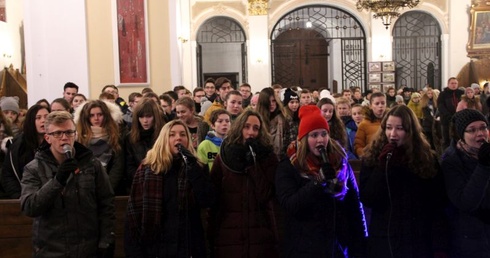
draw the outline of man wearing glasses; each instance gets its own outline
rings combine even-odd
[[[249,107],[252,96],[251,89],[251,85],[247,83],[244,83],[239,86],[239,91],[243,98],[242,106],[244,108]]]
[[[37,152],[34,159],[25,166],[22,180],[21,209],[24,214],[33,218],[33,255],[37,257],[111,257],[114,245],[114,227],[115,219],[114,194],[108,177],[99,161],[95,158],[90,150],[75,141],[75,125],[71,115],[65,111],[54,111],[47,116],[45,124],[46,133],[44,137],[50,147]]]

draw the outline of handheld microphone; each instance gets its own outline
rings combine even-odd
[[[397,146],[396,142],[392,141],[389,143],[392,144],[394,148],[393,149],[393,150],[388,153],[387,154],[387,161],[390,160],[393,154],[393,153]]]
[[[68,159],[72,158],[72,148],[69,144],[65,144],[64,146],[63,144],[63,151],[65,155],[66,159]]]
[[[329,163],[328,158],[327,160],[326,150],[324,146],[321,146],[317,147],[317,148],[321,156],[323,163]]]
[[[252,144],[251,144],[253,140],[253,138],[247,138],[246,143],[248,146],[251,154],[253,158],[255,164],[256,158],[256,154],[253,149],[252,146]]]
[[[178,151],[182,157],[185,163],[187,164],[187,158],[184,154],[182,150],[183,146],[181,143],[179,143],[175,146],[178,148]]]

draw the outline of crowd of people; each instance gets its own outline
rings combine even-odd
[[[22,213],[33,218],[33,256],[38,257],[114,257],[115,221],[114,195],[129,195],[124,228],[124,250],[127,257],[333,257],[411,257],[490,257],[490,152],[488,114],[490,104],[488,83],[459,89],[457,78],[451,78],[441,92],[429,86],[416,90],[409,87],[361,90],[356,86],[334,94],[327,89],[309,90],[298,87],[284,88],[276,83],[253,94],[251,85],[244,83],[235,88],[229,78],[207,79],[192,91],[181,85],[160,95],[149,88],[129,94],[127,102],[119,96],[117,86],[104,86],[98,99],[87,99],[73,82],[65,84],[62,97],[50,103],[43,98],[27,110],[20,110],[17,97],[1,97],[0,102],[0,140],[2,144],[0,182],[0,198],[20,199]],[[362,164],[356,174],[351,165],[355,159]]]

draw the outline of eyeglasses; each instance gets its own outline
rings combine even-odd
[[[475,128],[471,128],[464,131],[465,132],[471,134],[476,134],[478,132],[484,132],[484,133],[488,131],[488,127],[486,126],[481,126],[483,127]]]
[[[63,134],[67,136],[68,137],[73,137],[75,135],[76,131],[74,130],[69,130],[65,131],[57,131],[49,133],[46,134],[52,136],[55,138],[62,138]]]
[[[201,98],[205,96],[206,95],[195,95],[195,97],[197,97]]]

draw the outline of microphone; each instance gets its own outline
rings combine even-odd
[[[65,155],[66,159],[68,159],[72,158],[72,146],[68,145],[70,144],[67,144],[63,145],[63,151]]]
[[[184,161],[184,163],[188,164],[187,163],[187,158],[184,154],[182,149],[184,148],[182,144],[181,143],[177,143],[179,144],[176,144],[176,146],[178,149],[178,151],[182,157]]]
[[[327,160],[326,150],[324,146],[321,146],[317,147],[317,148],[321,156],[323,163],[329,163],[328,158]]]
[[[391,158],[393,154],[393,153],[397,146],[396,142],[392,141],[389,143],[392,144],[394,148],[388,153],[387,154],[387,160],[388,162]]]
[[[248,146],[254,162],[255,164],[256,158],[256,152],[255,154],[254,150],[252,146],[252,142],[254,141],[254,138],[251,137],[246,139],[246,143]]]

